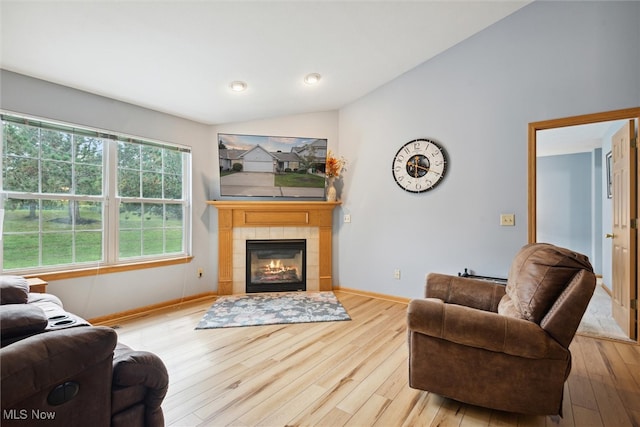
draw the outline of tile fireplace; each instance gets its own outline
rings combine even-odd
[[[247,258],[247,242],[255,240],[306,240],[306,291],[327,291],[332,289],[332,234],[333,210],[341,202],[299,201],[209,201],[218,211],[218,295],[242,294],[247,292],[247,266],[250,262]]]

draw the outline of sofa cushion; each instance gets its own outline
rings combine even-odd
[[[0,307],[0,328],[2,341],[8,340],[15,337],[22,337],[35,334],[44,331],[48,324],[48,320],[44,311],[40,308],[34,305],[28,304],[9,304],[4,306]]]
[[[514,317],[520,316],[522,318],[539,324],[559,296],[579,271],[584,270],[593,271],[587,256],[575,252],[568,249],[544,243],[533,243],[523,247],[517,255],[510,270],[505,295],[499,306],[499,311]]]
[[[24,277],[8,275],[0,275],[0,305],[11,304],[23,304],[27,303],[29,291],[29,286],[27,281]]]

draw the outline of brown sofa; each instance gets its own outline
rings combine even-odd
[[[488,281],[431,273],[427,278],[425,299],[413,299],[408,306],[409,383],[412,388],[430,391],[459,401],[490,408],[513,412],[546,415],[561,415],[564,383],[571,369],[571,355],[569,347],[594,290],[596,281],[592,268],[586,256],[553,245],[538,243],[523,247],[513,261],[506,286]]]
[[[0,276],[0,326],[2,334],[2,346],[0,350],[2,426],[124,426],[164,426],[164,420],[161,405],[168,387],[168,374],[163,362],[153,353],[136,351],[117,341],[117,333],[109,327],[95,327],[76,315],[64,311],[62,304],[54,295],[29,293],[26,280],[17,276]]]

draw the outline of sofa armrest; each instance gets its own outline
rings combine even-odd
[[[168,388],[169,380],[167,369],[161,359],[156,355],[150,352],[133,350],[121,345],[113,360],[113,381],[114,387],[119,387],[144,386],[147,391],[145,397],[145,405],[151,408],[159,408],[166,394]]]
[[[509,354],[515,356],[534,359],[542,358],[564,360],[567,356],[567,351],[536,324],[525,320],[508,317],[492,312],[480,310],[454,304],[448,304],[439,299],[428,298],[412,300],[408,307],[408,328],[410,333],[414,332],[470,347],[480,348],[491,351]]]
[[[116,331],[106,327],[82,327],[43,333],[29,337],[0,349],[2,408],[9,408],[39,393],[48,394],[52,388],[69,379],[112,357],[117,339]],[[103,387],[110,387],[107,382]]]
[[[425,296],[428,298],[437,298],[447,303],[461,305],[487,311],[497,312],[498,303],[505,294],[505,286],[497,283],[483,280],[435,273],[431,273],[427,276]]]

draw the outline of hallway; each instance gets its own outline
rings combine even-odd
[[[603,338],[609,338],[629,342],[633,342],[623,332],[612,317],[611,306],[611,299],[608,293],[603,287],[602,280],[599,278],[592,298],[583,317],[581,324],[579,326],[577,333],[582,335]]]

